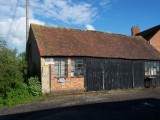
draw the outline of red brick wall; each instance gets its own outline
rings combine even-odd
[[[131,29],[131,35],[134,36],[138,33],[140,32],[140,28],[137,26],[133,26]]]
[[[160,52],[160,31],[158,31],[150,40],[150,44],[154,47]]]
[[[68,90],[66,91],[73,90],[84,90],[84,77],[71,77],[71,59],[68,59],[68,75],[64,83],[59,83],[57,78],[54,78],[54,68],[53,70],[54,65],[51,65],[51,91],[63,91]]]

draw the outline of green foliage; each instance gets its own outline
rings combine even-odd
[[[41,85],[38,79],[38,77],[32,77],[28,79],[29,89],[30,93],[34,96],[38,96],[42,95],[42,91],[41,93],[42,89],[41,91]]]
[[[19,62],[19,68],[21,72],[23,75],[24,80],[27,81],[27,65],[26,56],[26,52],[22,52],[24,53],[20,53],[18,56]]]
[[[1,75],[0,73],[0,93],[4,95],[4,98],[7,94],[6,93],[10,91],[10,90],[18,87],[19,83],[22,83],[23,81],[23,75],[21,71],[20,72],[19,64],[19,60],[18,62],[16,55],[17,51],[16,49],[12,50],[6,49],[2,49],[4,50],[0,50],[0,69],[1,67],[0,71]]]
[[[28,88],[27,84],[23,83],[20,85],[22,86],[15,89],[13,89],[9,92],[7,92],[7,98],[4,99],[4,103],[2,104],[9,106],[7,105],[11,106],[12,105],[25,103],[25,101],[30,101],[28,100],[32,98],[32,96],[30,93],[29,95]]]
[[[31,100],[35,98],[35,96],[39,96],[42,95],[41,91],[41,87],[40,82],[39,82],[37,77],[32,77],[28,80],[28,84],[26,81],[27,81],[27,63],[25,59],[25,52],[21,53],[22,54],[17,55],[17,49],[10,49],[8,48],[5,40],[0,38],[0,107],[6,105],[8,106],[18,104],[24,103]]]

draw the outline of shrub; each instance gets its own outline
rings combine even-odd
[[[2,104],[7,105],[11,106],[12,105],[25,103],[25,102],[30,100],[32,97],[32,95],[28,92],[28,88],[27,84],[23,83],[21,83],[21,87],[19,87],[15,88],[8,92],[7,91],[6,97],[3,101],[5,102]]]
[[[42,95],[41,85],[39,79],[38,81],[38,77],[31,77],[28,79],[29,91],[33,96],[38,96]]]

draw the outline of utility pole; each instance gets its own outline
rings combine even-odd
[[[26,44],[28,40],[29,30],[29,21],[28,17],[29,13],[29,0],[26,0]]]

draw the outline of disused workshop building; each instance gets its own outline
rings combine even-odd
[[[160,53],[145,40],[141,37],[121,35],[117,34],[113,34],[95,31],[87,31],[67,28],[53,27],[31,24],[29,34],[29,38],[27,44],[27,58],[29,67],[29,71],[30,75],[37,75],[41,81],[43,94],[52,91],[58,91],[81,90],[91,91],[104,90],[118,89],[139,88],[144,87],[144,80],[146,77],[150,77],[154,78],[154,86],[160,86],[160,61]]]

